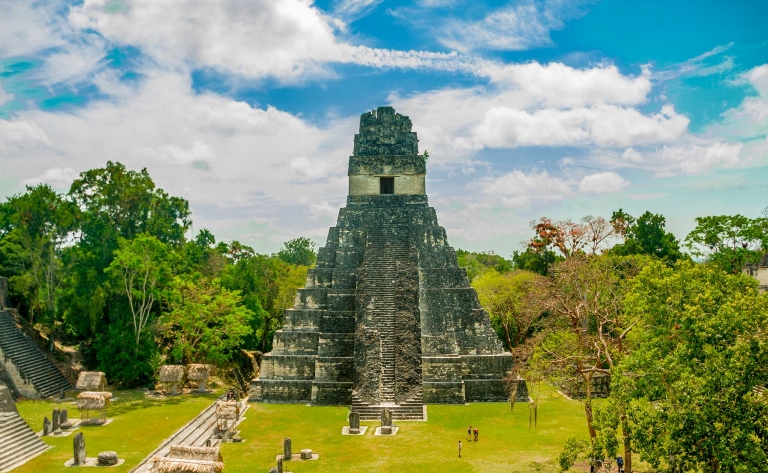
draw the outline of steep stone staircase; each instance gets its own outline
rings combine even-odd
[[[15,365],[21,376],[34,386],[35,390],[44,398],[59,394],[62,389],[71,389],[71,385],[64,376],[53,363],[37,345],[17,327],[10,311],[0,309],[0,347],[5,357]]]
[[[372,305],[373,320],[380,339],[381,373],[379,383],[379,404],[373,406],[353,395],[351,410],[358,412],[362,420],[372,420],[379,419],[384,408],[388,408],[392,411],[394,419],[424,419],[423,402],[420,395],[399,404],[395,404],[396,361],[395,350],[397,341],[395,332],[397,280],[397,261],[405,261],[409,258],[410,248],[406,230],[398,227],[391,215],[381,218],[376,227],[369,230],[365,257],[367,294]]]
[[[0,472],[6,472],[22,464],[43,452],[49,448],[33,431],[19,415],[17,412],[0,412]]]

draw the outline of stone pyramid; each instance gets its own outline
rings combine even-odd
[[[308,272],[306,286],[297,292],[294,307],[286,311],[284,326],[274,334],[273,351],[263,356],[260,377],[252,381],[250,396],[252,401],[310,403],[321,405],[349,405],[364,418],[374,418],[384,406],[393,409],[395,418],[421,418],[423,403],[463,403],[471,401],[506,401],[503,379],[513,365],[512,356],[505,351],[464,272],[458,265],[454,249],[448,245],[445,229],[439,226],[435,209],[429,206],[425,188],[426,161],[418,152],[418,140],[409,118],[396,113],[392,107],[382,107],[361,116],[359,133],[354,138],[354,153],[349,160],[349,193],[346,206],[340,210],[336,227],[330,227],[326,244],[319,251],[316,267]]]

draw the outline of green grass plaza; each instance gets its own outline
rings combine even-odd
[[[538,400],[537,425],[529,425],[529,404],[517,402],[512,410],[508,403],[473,403],[466,405],[428,405],[428,421],[394,421],[401,429],[392,437],[373,436],[377,421],[362,421],[361,425],[370,427],[364,436],[342,436],[342,427],[347,425],[348,406],[309,406],[305,405],[250,403],[243,422],[239,426],[242,443],[226,443],[221,446],[226,472],[267,472],[275,463],[275,456],[282,453],[284,437],[291,437],[295,451],[308,447],[321,456],[318,461],[286,461],[286,471],[301,472],[413,471],[426,472],[557,472],[556,458],[567,438],[573,436],[588,437],[582,402],[566,398],[549,386],[542,386]],[[118,391],[108,414],[114,421],[104,426],[84,426],[78,430],[84,433],[89,457],[103,450],[115,450],[126,462],[109,470],[116,473],[128,472],[163,441],[216,399],[217,393],[206,395],[186,395],[163,399],[147,399],[143,391]],[[63,465],[72,455],[72,436],[58,438],[47,436],[42,439],[53,448],[15,470],[20,473],[72,471]],[[53,409],[67,407],[67,403],[30,400],[16,404],[22,416],[30,425],[40,426]],[[470,425],[479,429],[479,441],[467,441],[466,429]],[[462,442],[462,457],[458,458],[458,441]]]

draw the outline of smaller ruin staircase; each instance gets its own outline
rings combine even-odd
[[[18,414],[8,388],[0,383],[0,473],[5,473],[25,463],[45,451],[50,447],[41,440]]]
[[[0,346],[5,358],[14,364],[22,378],[33,385],[36,391],[44,398],[60,394],[62,389],[66,390],[71,389],[71,385],[60,371],[32,339],[31,339],[18,328],[10,311],[0,308]]]
[[[362,420],[380,420],[383,408],[388,408],[392,411],[394,419],[419,420],[424,419],[424,408],[422,398],[420,394],[413,398],[400,403],[395,402],[396,364],[395,348],[397,343],[395,329],[397,303],[396,299],[397,261],[405,261],[409,258],[410,246],[405,230],[394,223],[391,215],[380,220],[379,226],[368,232],[365,264],[367,272],[367,294],[373,304],[373,319],[379,333],[381,360],[380,389],[380,405],[370,405],[353,394],[351,410],[358,413]]]

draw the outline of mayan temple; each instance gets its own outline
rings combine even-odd
[[[359,133],[354,137],[354,152],[348,161],[349,191],[346,206],[340,210],[336,226],[329,229],[326,245],[319,250],[316,268],[309,270],[305,287],[298,290],[293,308],[286,310],[284,327],[274,334],[273,351],[263,356],[260,377],[252,381],[251,401],[311,403],[318,405],[349,405],[364,418],[373,418],[387,405],[397,418],[421,418],[424,404],[506,400],[503,378],[513,365],[512,356],[505,351],[462,268],[458,267],[455,251],[448,244],[445,229],[439,226],[435,209],[429,206],[425,186],[426,165],[424,156],[418,154],[418,140],[409,118],[396,113],[392,107],[382,107],[361,116]]]

